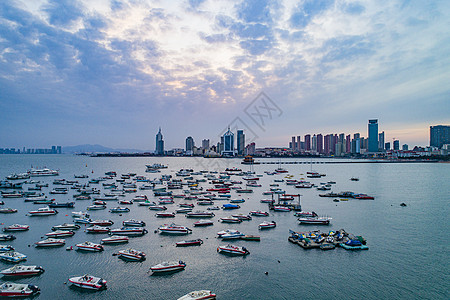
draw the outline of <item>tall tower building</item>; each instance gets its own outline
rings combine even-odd
[[[318,134],[317,137],[317,149],[316,149],[318,153],[323,153],[323,136],[322,134]]]
[[[373,120],[369,120],[368,129],[368,152],[378,152],[378,120],[376,119],[371,119]]]
[[[209,150],[210,146],[210,140],[208,139],[203,139],[202,142],[202,147],[205,151],[208,150]]]
[[[237,151],[238,155],[242,155],[244,154],[245,144],[245,135],[243,131],[244,130],[237,130]]]
[[[186,138],[186,140],[185,145],[186,143],[186,149],[185,147],[186,152],[187,152],[191,151],[189,152],[192,154],[193,149],[195,145],[194,139],[190,136]]]
[[[400,145],[399,140],[394,140],[393,143],[393,150],[398,150],[400,149]]]
[[[234,156],[234,135],[230,130],[230,128],[229,127],[226,133],[222,136],[223,138],[223,148],[222,155],[229,156]]]
[[[314,134],[311,139],[311,150],[316,152],[317,150],[317,136]]]
[[[444,144],[450,144],[450,126],[444,125],[438,125],[436,126],[430,126],[430,146],[440,148],[442,148]]]
[[[164,153],[164,145],[163,136],[161,132],[161,128],[159,128],[159,131],[156,136],[156,147],[155,151],[157,155],[163,155]]]
[[[304,136],[305,142],[305,149],[306,151],[310,151],[311,149],[311,136],[312,135],[308,134]]]
[[[385,133],[384,131],[378,134],[378,151],[382,151],[384,150],[385,140]]]
[[[297,149],[296,144],[295,137],[294,135],[291,139],[291,146],[290,148],[294,151],[298,150]]]

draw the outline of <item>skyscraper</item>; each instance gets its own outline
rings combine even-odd
[[[317,137],[317,144],[316,142],[317,147],[316,149],[318,153],[323,153],[323,136],[322,134],[318,134]]]
[[[315,133],[311,139],[311,150],[316,152],[317,150],[317,135],[316,137]]]
[[[186,153],[191,154],[192,154],[193,149],[195,145],[194,139],[190,136],[186,138],[186,143],[185,141],[186,146],[185,151],[186,149]],[[191,153],[188,153],[189,152]]]
[[[305,142],[305,149],[306,151],[310,151],[311,149],[311,136],[312,135],[308,134],[304,136]]]
[[[161,132],[161,128],[159,128],[159,131],[156,136],[156,147],[155,151],[157,155],[163,155],[164,153],[164,145],[163,136]]]
[[[296,144],[295,137],[294,135],[291,139],[291,146],[290,148],[294,151],[298,150],[297,149]]]
[[[346,137],[346,151],[344,152],[349,153],[351,152],[351,137],[352,136],[348,135]]]
[[[378,139],[378,151],[382,151],[384,150],[385,142],[385,132],[384,131],[380,133],[379,132]]]
[[[400,149],[400,145],[399,140],[394,140],[393,143],[393,150],[398,150]]]
[[[223,148],[222,155],[229,156],[234,156],[234,135],[230,130],[230,128],[229,127],[227,131],[223,136]]]
[[[369,120],[368,129],[368,152],[378,152],[378,123],[377,119],[371,119],[373,120]]]
[[[243,131],[244,130],[237,130],[237,151],[238,155],[242,155],[244,154],[245,144],[245,135]]]
[[[203,139],[202,142],[202,147],[205,151],[208,150],[209,150],[210,146],[210,140],[208,139]]]
[[[444,125],[438,125],[436,126],[430,126],[430,146],[435,147],[441,148],[445,144],[450,144],[450,126]]]

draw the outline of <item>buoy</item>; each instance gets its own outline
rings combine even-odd
[[[268,275],[268,272],[265,272],[265,275]]]

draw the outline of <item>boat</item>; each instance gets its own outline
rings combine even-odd
[[[14,251],[14,248],[10,245],[0,245],[0,252]]]
[[[73,208],[75,203],[76,202],[65,202],[61,203],[55,202],[53,202],[49,204],[49,207],[52,208],[56,208],[60,207],[67,208]]]
[[[133,200],[128,200],[122,199],[124,200],[121,200],[120,199],[119,204],[126,205],[131,205],[133,204]]]
[[[57,237],[67,237],[72,236],[76,233],[74,231],[68,230],[58,230],[48,233],[46,233],[45,236],[54,238]]]
[[[173,212],[159,212],[155,214],[156,217],[161,218],[170,218],[175,217],[175,213]]]
[[[166,207],[162,205],[153,205],[149,206],[149,209],[152,210],[162,211],[163,210],[167,210],[167,207]]]
[[[230,203],[244,203],[245,201],[245,199],[234,199],[230,200]]]
[[[108,233],[110,230],[110,228],[97,225],[93,225],[93,226],[86,228],[86,232],[89,233]]]
[[[95,196],[94,195],[93,200],[102,201],[116,201],[118,200],[118,196],[117,195],[113,195],[109,196],[107,195],[103,195],[105,196]]]
[[[223,235],[231,233],[233,234],[237,233],[235,234],[241,233],[237,230],[231,229],[227,229],[225,230],[224,230],[217,232],[218,237],[221,238]]]
[[[252,211],[251,210],[250,215],[255,216],[269,216],[269,213],[268,212],[258,211]]]
[[[60,239],[48,238],[44,240],[42,240],[40,241],[35,243],[36,247],[57,247],[65,245],[65,239]]]
[[[127,243],[129,242],[129,238],[126,236],[125,236],[114,235],[109,237],[101,239],[101,244],[112,244]]]
[[[49,208],[51,207],[45,206],[47,207],[42,207],[38,209],[33,211],[29,211],[30,216],[43,216],[54,215],[58,213],[57,210],[53,209]]]
[[[201,205],[205,206],[210,205],[214,205],[214,202],[210,200],[199,200],[198,202],[197,200],[197,205]]]
[[[28,174],[33,177],[42,176],[55,176],[59,175],[59,171],[48,169],[50,168],[45,168],[43,169],[32,169],[28,171]]]
[[[194,221],[193,226],[197,227],[206,226],[210,226],[214,224],[214,222],[209,220],[200,220],[195,222]]]
[[[80,228],[80,226],[76,224],[72,223],[62,223],[64,224],[54,226],[50,229],[55,230],[76,230]]]
[[[144,252],[129,248],[130,249],[121,250],[118,252],[119,258],[135,261],[142,261],[146,259],[146,255]]]
[[[114,213],[120,213],[129,212],[130,210],[129,208],[125,207],[116,207],[109,210],[111,211],[109,212]]]
[[[107,205],[105,201],[100,200],[96,200],[92,203],[95,205],[105,206]]]
[[[38,275],[42,274],[44,271],[43,267],[37,266],[16,265],[12,267],[1,271],[0,272],[3,276],[11,277],[30,276]]]
[[[177,209],[176,212],[177,213],[187,213],[192,212],[192,208],[188,208],[184,207],[184,208]]]
[[[290,207],[282,206],[274,206],[273,209],[274,211],[283,212],[290,212],[291,210],[291,208]]]
[[[276,227],[276,223],[275,221],[267,222],[269,221],[265,221],[260,224],[259,224],[258,228],[261,229],[265,229],[272,228]]]
[[[141,236],[147,233],[148,231],[145,229],[141,227],[124,227],[116,229],[111,229],[110,232],[111,235],[115,235],[134,236]]]
[[[86,224],[88,224],[93,221],[89,218],[83,217],[85,218],[75,218],[73,219],[75,223]]]
[[[16,263],[27,260],[27,256],[21,253],[14,251],[8,251],[6,252],[0,252],[0,260]]]
[[[213,293],[209,290],[201,290],[197,291],[193,291],[177,299],[178,300],[201,300],[212,299],[216,299],[216,294]]]
[[[157,273],[172,272],[180,271],[185,269],[186,265],[187,264],[182,261],[177,261],[179,262],[163,262],[154,266],[153,265],[150,269],[153,273],[153,274]]]
[[[260,241],[260,236],[252,235],[245,235],[240,237],[241,240],[254,241]]]
[[[215,216],[216,215],[212,212],[202,211],[198,211],[194,212],[191,212],[186,214],[186,217],[189,218],[210,218]]]
[[[368,250],[369,248],[368,246],[364,245],[358,240],[351,240],[351,239],[343,243],[339,243],[339,246],[345,249],[346,250]]]
[[[302,218],[298,218],[299,224],[308,224],[325,225],[329,225],[330,223],[331,218],[323,217],[304,217]]]
[[[193,208],[194,206],[194,204],[190,203],[180,203],[179,206],[182,207],[189,208]]]
[[[180,235],[192,233],[192,230],[187,227],[179,225],[173,223],[171,224],[166,224],[162,225],[157,229],[159,230],[161,234]]]
[[[241,219],[232,217],[222,217],[224,218],[220,218],[219,221],[223,223],[241,223],[242,221]]]
[[[13,235],[9,234],[0,234],[0,241],[10,241],[15,239],[17,238]]]
[[[5,282],[0,285],[0,297],[6,297],[10,298],[17,297],[30,297],[35,295],[39,293],[40,289],[36,285],[28,284],[22,284],[9,282]]]
[[[225,210],[235,209],[239,209],[240,207],[239,205],[235,204],[223,204],[222,207]]]
[[[240,239],[244,234],[236,230],[230,230],[230,231],[224,234],[218,236],[224,240],[236,239]]]
[[[359,178],[355,177],[350,178],[351,181],[359,181]]]
[[[223,245],[218,247],[217,250],[218,253],[221,253],[235,255],[242,255],[242,256],[250,254],[250,253],[245,247],[241,247],[230,244],[226,244],[228,245]]]
[[[77,249],[83,251],[99,252],[104,250],[103,246],[99,244],[94,243],[87,241],[82,243],[76,244]]]
[[[146,201],[140,202],[137,204],[140,206],[154,206],[158,205],[154,202],[148,200],[144,200]]]
[[[194,246],[198,246],[202,244],[203,244],[203,240],[199,239],[194,239],[196,240],[190,240],[177,242],[176,245],[178,247]]]
[[[86,208],[88,210],[102,210],[106,209],[106,205],[97,205],[93,204],[95,205],[91,205]]]
[[[30,178],[30,174],[26,173],[22,173],[20,174],[14,173],[16,174],[12,174],[6,177],[7,180],[19,180],[28,179]]]
[[[88,223],[91,225],[106,226],[114,225],[113,224],[115,223],[111,220],[95,220]]]
[[[143,221],[141,221],[133,219],[128,219],[130,220],[126,220],[122,222],[122,225],[125,226],[138,227],[142,227],[146,225],[147,224]]]
[[[11,213],[15,213],[19,211],[17,209],[9,208],[1,208],[0,211],[0,213],[5,213],[3,214]]]
[[[25,231],[29,230],[29,227],[31,226],[27,225],[14,224],[12,225],[7,226],[2,229],[4,232],[19,231]]]
[[[311,217],[315,217],[319,216],[314,212],[311,212],[299,211],[301,212],[296,212],[294,215],[294,216],[299,217],[308,217],[313,218]]]
[[[74,286],[86,289],[95,290],[99,290],[106,289],[106,280],[102,279],[103,278],[96,277],[86,274],[86,275],[75,277],[69,278],[69,282]]]

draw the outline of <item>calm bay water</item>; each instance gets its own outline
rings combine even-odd
[[[328,175],[320,179],[308,179],[314,183],[336,180],[332,192],[351,191],[376,196],[374,201],[351,200],[336,203],[330,198],[320,198],[316,189],[300,189],[280,184],[288,193],[301,194],[302,209],[333,217],[332,224],[326,227],[298,225],[292,213],[272,212],[269,218],[257,218],[237,224],[223,224],[216,221],[233,213],[247,213],[252,210],[267,210],[267,205],[259,202],[263,193],[276,178],[284,178],[284,175],[269,176],[262,172],[275,170],[276,165],[254,165],[257,174],[264,174],[260,181],[263,187],[254,188],[254,194],[241,194],[246,200],[238,211],[215,211],[214,226],[194,229],[191,223],[197,221],[179,214],[173,219],[159,219],[154,216],[155,212],[134,204],[130,206],[131,212],[121,215],[108,213],[108,209],[118,205],[109,201],[107,210],[90,212],[92,219],[112,219],[115,223],[111,228],[118,228],[123,220],[133,218],[144,220],[149,233],[142,237],[130,238],[129,244],[113,246],[106,245],[103,253],[82,253],[61,248],[38,249],[31,246],[55,225],[73,221],[70,212],[84,210],[92,201],[76,201],[75,209],[59,208],[59,215],[44,217],[27,217],[26,212],[41,206],[18,199],[2,199],[7,207],[18,208],[18,214],[0,215],[0,223],[7,225],[15,223],[30,225],[30,231],[14,233],[18,239],[0,244],[12,244],[18,251],[28,256],[27,264],[44,266],[46,272],[40,276],[17,280],[17,282],[37,284],[41,289],[40,299],[176,299],[193,290],[210,289],[223,299],[449,299],[449,249],[450,231],[449,220],[450,164],[417,163],[405,164],[323,164],[313,165],[314,170]],[[250,166],[242,166],[239,159],[163,158],[97,158],[63,155],[0,155],[0,179],[10,174],[24,172],[32,167],[47,167],[60,170],[60,176],[34,179],[50,183],[50,187],[43,190],[48,194],[55,178],[73,179],[74,174],[86,174],[92,177],[102,177],[106,171],[115,171],[119,174],[132,172],[152,178],[165,174],[173,174],[181,168],[191,168],[196,171],[230,167],[237,167],[248,171]],[[330,251],[306,250],[288,242],[289,229],[300,231],[319,229],[324,231],[342,229],[365,238],[370,249],[366,251],[352,252],[339,248]],[[216,232],[227,228],[235,228],[246,234],[261,235],[261,242],[233,241],[234,244],[247,247],[251,253],[246,257],[229,257],[215,253],[217,246],[226,243],[216,239]],[[65,284],[68,278],[87,273],[105,278],[108,282],[108,289],[100,292],[87,292],[71,288]],[[166,276],[151,276],[147,272],[151,266],[167,260],[184,260],[187,264],[186,270]],[[192,228],[193,234],[187,236],[164,236],[153,232],[159,225],[172,222]],[[147,260],[141,263],[122,261],[111,254],[129,247],[147,252]],[[85,241],[99,242],[106,235],[88,235],[81,229],[72,237],[66,238],[66,247]],[[304,177],[311,168],[308,164],[283,166],[297,179]],[[175,241],[202,238],[205,243],[199,247],[175,248]],[[145,173],[145,164],[161,163],[170,166],[158,174]],[[258,231],[258,224],[265,220],[277,221],[277,227],[263,232]],[[66,195],[49,195],[59,202],[72,201],[73,189]],[[154,200],[152,191],[138,191],[138,194],[146,194]],[[0,268],[5,269],[12,265],[0,262]],[[168,211],[174,211],[178,205],[168,205]],[[358,182],[348,180],[353,176],[361,178]],[[408,207],[399,207],[403,201]],[[84,183],[89,179],[77,179]],[[239,197],[232,191],[233,198]],[[220,200],[215,205],[223,205]]]

